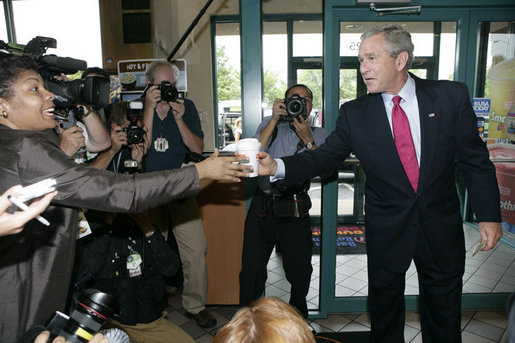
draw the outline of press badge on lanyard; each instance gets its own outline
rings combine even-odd
[[[165,152],[169,147],[169,143],[166,138],[160,137],[154,141],[154,147],[157,152]]]
[[[129,277],[134,277],[138,276],[142,274],[141,268],[142,260],[141,256],[137,251],[133,250],[131,246],[128,246],[129,249],[131,253],[127,258],[127,262],[126,264],[129,275]]]

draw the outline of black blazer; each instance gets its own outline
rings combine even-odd
[[[409,267],[415,246],[418,225],[422,226],[426,239],[439,266],[448,272],[458,270],[464,266],[465,257],[464,236],[455,181],[455,166],[460,169],[466,183],[473,209],[479,221],[500,222],[499,193],[494,166],[491,162],[484,142],[479,138],[476,117],[473,111],[466,86],[458,82],[423,80],[411,75],[415,79],[417,99],[419,105],[421,132],[421,157],[418,190],[416,195],[410,184],[397,153],[381,94],[369,94],[342,105],[335,130],[318,149],[284,159],[286,170],[287,183],[296,183],[306,178],[321,174],[327,170],[338,167],[350,153],[354,152],[362,164],[366,174],[365,199],[367,252],[369,265],[375,265],[397,272],[405,272]]]

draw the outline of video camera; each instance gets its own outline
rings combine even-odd
[[[297,94],[293,94],[292,96],[284,100],[286,107],[287,115],[280,118],[285,121],[292,122],[296,118],[300,116],[307,118],[308,114],[306,108],[306,99],[302,97]]]
[[[87,69],[87,61],[67,57],[59,57],[55,55],[45,55],[47,48],[56,48],[57,44],[56,40],[52,38],[37,36],[30,41],[25,45],[13,44],[0,41],[0,48],[9,53],[25,55],[32,57],[38,65],[40,73],[44,81],[45,87],[47,89],[55,94],[54,104],[56,105],[57,114],[62,120],[74,115],[74,109],[71,108],[77,104],[82,104],[99,108],[109,105],[110,81],[102,77],[96,76],[91,76],[84,79],[80,79],[71,81],[59,81],[53,77],[63,74],[74,74],[81,70]]]
[[[127,133],[127,143],[128,145],[140,143],[144,141],[144,135],[147,133],[137,124],[141,119],[141,115],[143,108],[143,103],[140,101],[130,101],[127,105],[127,119],[130,123],[128,127],[123,130]]]

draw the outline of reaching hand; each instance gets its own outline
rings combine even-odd
[[[277,171],[278,166],[276,161],[273,159],[271,157],[268,153],[264,152],[259,152],[259,175],[275,175]]]
[[[244,156],[236,156],[218,157],[218,149],[216,149],[214,153],[208,158],[201,162],[195,164],[200,179],[225,180],[225,181],[240,182],[240,177],[248,177],[249,173],[252,169],[252,166],[244,164],[235,164],[232,162],[248,161],[248,158]]]

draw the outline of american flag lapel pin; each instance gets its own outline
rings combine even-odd
[[[431,113],[427,116],[430,118],[431,118],[435,117],[435,113]]]

